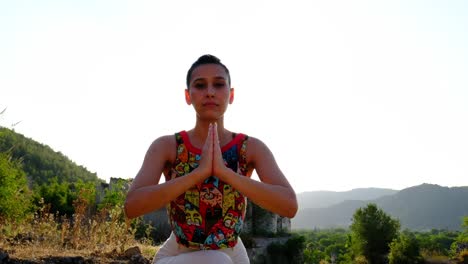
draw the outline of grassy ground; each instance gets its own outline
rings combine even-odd
[[[146,227],[137,221],[130,222],[125,219],[122,208],[117,207],[101,210],[97,213],[90,214],[85,206],[77,206],[73,217],[65,217],[52,214],[48,212],[46,207],[34,214],[20,221],[14,220],[0,220],[0,263],[4,262],[7,254],[11,263],[51,263],[63,263],[67,262],[76,263],[83,263],[78,260],[69,259],[78,256],[90,263],[118,263],[122,261],[126,264],[133,254],[139,255],[140,261],[142,257],[149,262],[153,257],[158,248],[150,239],[145,239]],[[144,237],[138,240],[134,237]]]
[[[81,261],[85,261],[93,263],[128,263],[132,258],[134,251],[130,250],[137,246],[140,253],[136,256],[145,258],[145,261],[138,260],[138,263],[151,263],[152,260],[158,248],[157,246],[154,246],[137,243],[127,249],[127,251],[132,253],[128,254],[114,250],[106,252],[98,250],[92,251],[85,249],[66,249],[60,248],[44,247],[39,243],[35,243],[27,245],[15,245],[1,244],[0,242],[0,256],[2,251],[8,254],[9,260],[12,263],[22,263],[26,262],[33,263],[78,263]]]

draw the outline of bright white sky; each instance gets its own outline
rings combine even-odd
[[[219,56],[231,71],[236,97],[225,118],[227,128],[260,138],[270,147],[283,171],[297,192],[320,190],[342,191],[362,187],[378,187],[400,189],[424,183],[454,186],[468,186],[468,1],[347,1],[214,1],[32,1],[0,1],[0,110],[7,109],[0,117],[0,124],[7,127],[19,121],[14,130],[49,146],[106,180],[112,177],[133,178],[137,172],[148,147],[156,137],[193,127],[195,115],[192,108],[184,102],[185,75],[191,63],[204,53]]]

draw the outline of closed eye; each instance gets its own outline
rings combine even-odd
[[[217,88],[224,88],[225,87],[225,83],[216,83],[213,85]]]
[[[202,82],[198,83],[195,83],[193,86],[197,89],[202,89],[206,88],[206,84],[204,83],[200,83]]]

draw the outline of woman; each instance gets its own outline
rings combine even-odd
[[[298,208],[295,192],[281,171],[268,147],[259,139],[239,133],[234,133],[224,128],[224,115],[229,104],[233,104],[234,94],[228,69],[217,57],[210,55],[203,55],[192,65],[187,74],[187,87],[185,91],[185,99],[188,105],[193,105],[196,114],[195,127],[190,130],[160,137],[153,142],[147,152],[142,166],[134,180],[128,193],[125,205],[126,216],[134,218],[166,206],[172,229],[171,235],[161,247],[154,259],[154,263],[249,263],[246,251],[239,236],[244,221],[246,206],[246,197],[269,211],[291,218],[296,214]],[[255,168],[261,182],[249,178]],[[164,173],[166,182],[159,184],[159,179]]]

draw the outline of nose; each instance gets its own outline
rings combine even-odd
[[[207,96],[212,97],[215,95],[215,87],[214,89],[213,85],[209,85],[207,91]]]

